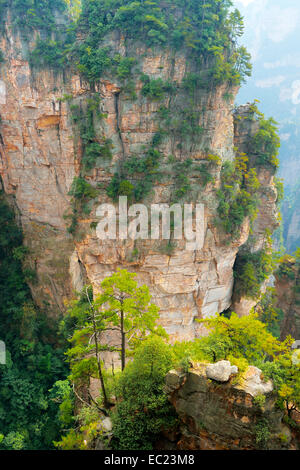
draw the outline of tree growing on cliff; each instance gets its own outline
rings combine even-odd
[[[159,317],[159,310],[157,306],[150,303],[151,299],[149,289],[145,284],[139,287],[135,280],[136,274],[123,270],[119,270],[111,276],[105,279],[101,284],[102,292],[96,299],[95,306],[98,311],[103,311],[109,317],[113,330],[117,332],[120,340],[120,345],[119,349],[121,357],[121,367],[124,371],[126,356],[126,344],[129,349],[134,349],[138,342],[145,339],[149,332],[157,334],[161,336],[166,336],[165,330],[161,327],[156,325],[156,322]]]
[[[300,406],[300,356],[296,349],[295,351],[290,351],[284,354],[277,356],[273,362],[269,362],[262,364],[261,368],[263,371],[265,377],[273,380],[274,386],[278,396],[278,404],[285,408],[290,419],[292,416],[292,412],[299,412]]]
[[[210,331],[210,335],[195,341],[195,348],[198,353],[205,356],[210,360],[216,361],[233,357],[238,359],[243,358],[247,360],[250,364],[260,364],[289,352],[294,339],[288,337],[283,343],[273,336],[267,329],[267,325],[263,323],[258,319],[258,315],[253,313],[247,316],[239,318],[237,314],[232,313],[230,319],[220,315],[199,321]]]
[[[104,407],[108,409],[109,403],[104,380],[104,374],[102,365],[101,352],[114,349],[103,343],[101,336],[108,329],[112,316],[105,312],[98,312],[95,306],[91,287],[85,287],[82,292],[80,298],[70,304],[69,314],[71,318],[75,319],[76,325],[73,335],[70,340],[73,346],[67,352],[71,365],[71,372],[70,379],[73,385],[75,391],[75,387],[79,389],[83,388],[85,393],[88,395],[88,400],[94,402],[94,400],[89,391],[90,377],[97,377],[100,381]],[[76,393],[77,397],[80,401],[85,402],[85,400]]]
[[[125,270],[119,270],[111,276],[106,278],[101,284],[102,291],[94,300],[91,287],[85,287],[79,299],[71,303],[69,310],[69,317],[75,319],[75,329],[70,340],[72,347],[67,353],[71,363],[71,372],[70,379],[78,389],[83,389],[89,400],[99,407],[89,392],[90,377],[94,377],[100,380],[104,407],[108,409],[110,405],[105,383],[105,375],[101,355],[104,351],[119,352],[121,357],[121,367],[124,371],[126,360],[126,350],[133,350],[140,341],[145,339],[149,332],[162,336],[166,336],[165,330],[155,324],[158,317],[158,307],[150,303],[151,298],[148,287],[144,285],[139,287],[134,279],[136,275]],[[112,344],[108,344],[107,335],[113,333]],[[78,396],[81,401],[85,401],[83,397]]]

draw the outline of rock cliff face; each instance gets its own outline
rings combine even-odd
[[[70,213],[70,190],[74,177],[79,175],[82,145],[74,124],[70,101],[61,99],[65,95],[71,96],[71,104],[83,108],[92,94],[90,88],[71,72],[60,74],[48,69],[39,70],[31,69],[26,59],[28,44],[17,33],[13,33],[8,22],[5,35],[1,39],[1,48],[5,53],[6,60],[0,69],[0,171],[5,191],[14,196],[24,231],[26,244],[30,248],[29,262],[37,273],[37,282],[31,286],[36,303],[47,307],[50,313],[64,310],[64,300],[68,298],[88,280],[96,290],[103,279],[120,267],[136,272],[139,283],[146,283],[150,288],[154,301],[161,309],[160,321],[173,339],[191,339],[202,334],[201,327],[195,320],[226,310],[232,305],[233,268],[239,249],[247,243],[253,252],[262,248],[265,238],[265,229],[276,227],[276,193],[271,172],[265,169],[259,170],[258,177],[261,184],[259,195],[261,202],[251,239],[249,219],[245,219],[237,239],[226,233],[216,222],[218,202],[217,191],[220,186],[220,165],[209,162],[207,153],[218,155],[222,162],[233,161],[237,150],[247,152],[248,139],[257,129],[257,123],[245,119],[250,107],[243,107],[238,112],[245,118],[234,124],[233,101],[237,89],[228,90],[226,85],[196,90],[193,104],[198,113],[199,123],[204,130],[201,140],[178,145],[175,137],[167,136],[159,146],[164,156],[161,165],[163,180],[154,184],[154,194],[146,198],[147,203],[169,203],[176,183],[172,177],[169,155],[181,162],[188,158],[198,165],[208,164],[214,180],[203,186],[196,171],[191,176],[194,202],[203,202],[205,209],[205,231],[203,249],[196,251],[186,251],[184,241],[178,241],[171,253],[164,252],[162,241],[124,241],[98,240],[94,226],[97,222],[96,209],[101,202],[112,202],[102,189],[89,205],[91,213],[79,217],[76,238],[67,232],[67,223],[63,215]],[[112,34],[106,44],[116,53],[136,58],[138,66],[133,70],[135,99],[122,86],[121,82],[107,74],[100,82],[95,91],[100,97],[101,120],[96,122],[95,131],[100,141],[104,137],[112,141],[112,160],[98,161],[95,167],[87,173],[86,180],[94,187],[107,187],[116,169],[128,156],[142,153],[159,129],[158,110],[172,99],[175,104],[189,101],[183,90],[171,98],[167,96],[160,102],[152,101],[142,94],[141,72],[153,79],[160,78],[181,84],[190,70],[183,53],[146,49],[143,44],[125,44],[123,38]],[[239,298],[235,305],[239,314],[247,313],[249,305]]]
[[[255,367],[250,366],[246,372],[238,379],[234,376],[221,378],[219,374],[212,379],[208,379],[208,370],[210,366],[220,370],[220,363],[209,366],[200,363],[194,365],[188,373],[177,371],[170,371],[166,378],[166,391],[179,416],[180,423],[179,430],[165,435],[166,440],[177,449],[192,450],[239,450],[268,449],[297,449],[297,441],[287,426],[282,423],[283,412],[275,408],[275,399],[272,393],[272,384],[269,380],[266,384],[261,376],[261,371]],[[261,404],[256,397],[264,398]]]

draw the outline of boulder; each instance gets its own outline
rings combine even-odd
[[[219,361],[214,364],[209,364],[206,368],[206,376],[210,379],[215,380],[219,382],[226,382],[230,379],[231,375],[237,374],[239,369],[235,366],[231,366],[231,365],[230,361],[224,360],[220,361]]]
[[[102,431],[109,433],[111,432],[113,427],[112,424],[112,420],[108,417],[106,417],[102,420],[101,421],[100,426]]]
[[[254,397],[258,395],[263,395],[273,391],[273,384],[271,380],[264,382],[262,378],[262,371],[258,368],[253,366],[249,366],[249,367],[243,376],[242,381],[241,379],[240,383],[235,387],[242,390]]]

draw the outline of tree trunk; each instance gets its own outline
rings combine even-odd
[[[99,354],[99,350],[97,334],[97,330],[94,311],[92,309],[92,317],[93,327],[95,342],[95,346],[97,365],[99,378],[103,395],[103,403],[105,408],[109,408],[109,402],[107,398],[106,390],[102,371],[101,363],[101,359]]]
[[[124,370],[125,366],[125,340],[124,323],[124,313],[122,308],[121,311],[121,367],[122,371]]]

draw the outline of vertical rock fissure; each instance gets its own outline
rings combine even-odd
[[[122,150],[123,160],[125,159],[125,149],[120,126],[120,112],[119,108],[120,92],[118,92],[114,94],[115,104],[116,122],[117,131],[121,145]]]

